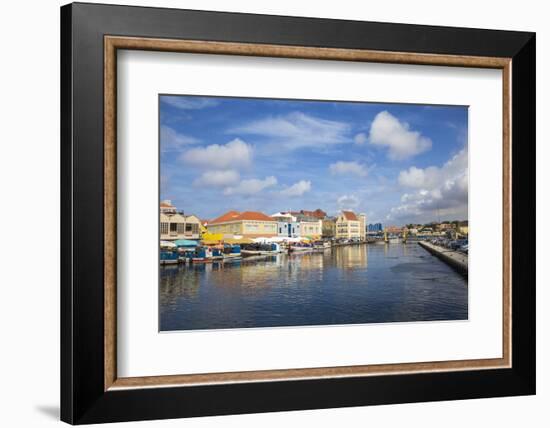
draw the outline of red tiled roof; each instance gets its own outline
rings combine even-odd
[[[304,215],[313,217],[317,218],[322,219],[326,217],[326,213],[322,210],[321,209],[317,209],[314,211],[303,211]]]
[[[241,213],[238,219],[241,220],[249,220],[268,221],[274,221],[274,219],[261,212],[250,211],[246,211],[246,212]]]
[[[351,211],[342,211],[342,213],[346,219],[347,220],[354,221],[358,221],[358,219],[355,213]]]
[[[314,211],[303,210],[297,211],[291,211],[290,213],[293,215],[301,215],[299,214],[309,217],[314,217],[319,219],[323,219],[327,216],[326,212],[325,212],[319,208]]]
[[[210,221],[209,224],[213,224],[226,222],[233,221],[245,220],[268,221],[274,221],[272,218],[260,212],[248,211],[240,213],[236,211],[230,211],[215,219]]]
[[[235,220],[240,214],[240,213],[236,211],[229,211],[219,217],[214,219],[209,222],[211,224],[220,223]]]

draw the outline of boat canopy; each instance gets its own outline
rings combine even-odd
[[[175,248],[176,246],[176,244],[172,242],[168,241],[160,241],[160,247],[167,248]]]
[[[194,240],[180,239],[176,240],[174,243],[177,247],[196,247],[198,244],[198,242]]]

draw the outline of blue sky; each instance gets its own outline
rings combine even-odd
[[[256,210],[271,214],[278,211],[321,208],[332,215],[344,208],[367,214],[367,221],[399,225],[408,223],[440,220],[467,219],[468,172],[467,135],[467,107],[391,104],[161,95],[160,100],[160,199],[170,199],[178,209],[205,219],[214,218],[231,209],[241,211]]]

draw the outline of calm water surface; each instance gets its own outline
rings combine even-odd
[[[468,293],[467,280],[415,243],[405,244],[380,244],[337,247],[324,252],[298,255],[280,255],[259,261],[224,263],[170,266],[160,268],[160,327],[161,331],[174,330],[316,325],[445,320],[463,320],[468,318]]]

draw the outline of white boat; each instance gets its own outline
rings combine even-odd
[[[330,242],[322,241],[317,241],[313,243],[313,248],[318,251],[323,251],[331,248],[331,246]]]
[[[311,246],[292,246],[289,248],[289,252],[295,253],[299,253],[310,252],[314,250],[315,249]]]
[[[249,250],[243,249],[242,248],[241,253],[243,257],[248,256],[267,255],[273,255],[278,253],[277,251],[273,251],[255,250]]]

